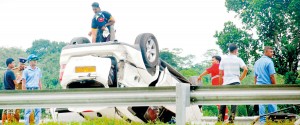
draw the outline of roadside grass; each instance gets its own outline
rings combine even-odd
[[[102,117],[104,118],[99,118],[91,120],[87,120],[82,122],[50,122],[40,124],[42,125],[176,125],[174,124],[168,124],[161,122],[157,121],[159,122],[153,123],[144,123],[134,122],[130,122],[130,123],[125,120],[121,119],[114,119],[108,118]]]
[[[104,118],[99,118],[91,120],[86,120],[82,122],[47,122],[39,124],[41,125],[174,125],[176,124],[171,124],[160,122],[159,121],[155,123],[146,123],[130,122],[130,123],[125,120],[121,119],[116,119],[106,118],[102,117]],[[286,120],[288,121],[283,121],[275,122],[267,121],[265,125],[294,125],[294,121],[290,121]],[[236,122],[235,124],[229,124],[219,123],[215,123],[215,125],[251,125],[251,123],[246,124],[244,123],[240,123]],[[185,125],[212,125],[210,124],[202,124],[196,123],[198,124],[192,123],[188,123]],[[9,124],[4,124],[7,125],[24,125],[24,123],[11,123]]]

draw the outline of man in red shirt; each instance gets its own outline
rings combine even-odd
[[[219,83],[219,64],[221,60],[221,57],[219,56],[213,56],[212,59],[212,65],[211,67],[206,69],[198,78],[198,81],[201,81],[203,76],[208,75],[206,74],[211,74],[212,84],[212,86],[217,86],[221,85]],[[228,115],[225,115],[224,118],[224,120],[228,119]],[[226,114],[228,114],[228,110],[226,107]],[[218,106],[218,111],[220,107],[220,105],[216,105]],[[222,82],[220,83],[223,83],[223,79]]]
[[[198,81],[201,81],[203,76],[208,75],[206,74],[211,74],[212,84],[214,86],[218,86],[219,84],[219,64],[221,60],[221,57],[219,56],[213,56],[212,59],[212,66],[204,71],[198,78]]]

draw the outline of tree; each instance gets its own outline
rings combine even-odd
[[[41,39],[40,39],[38,40],[33,41],[32,46],[33,47],[28,48],[26,51],[26,53],[31,54],[35,54],[39,57],[43,57],[44,55],[49,54],[60,53],[62,48],[63,47],[67,44],[63,42],[50,42],[49,40]]]
[[[224,29],[218,33],[218,30],[214,36],[216,39],[217,37],[217,42],[216,42],[219,46],[224,54],[229,52],[228,49],[228,45],[231,43],[235,43],[239,48],[239,57],[240,57],[248,64],[252,63],[259,58],[259,55],[256,50],[258,50],[258,44],[257,40],[252,39],[252,35],[249,34],[245,31],[236,27],[233,23],[234,22],[226,22],[224,25]]]
[[[197,76],[203,72],[208,66],[207,67],[206,63],[199,63],[193,64],[195,55],[191,55],[183,56],[180,54],[182,53],[182,49],[181,49],[176,48],[172,50],[166,49],[162,49],[160,52],[160,58],[168,63],[178,71],[185,77],[188,78],[192,76]],[[211,79],[209,76],[205,76],[203,79],[203,84],[206,85],[210,85],[211,81]],[[212,49],[208,51],[207,50],[207,54],[213,54],[217,52],[217,50]],[[211,60],[211,57],[210,58]]]
[[[236,12],[239,17],[242,21],[245,26],[244,29],[247,30],[251,30],[256,29],[258,36],[258,40],[256,45],[261,46],[273,46],[275,49],[275,55],[274,61],[277,73],[285,75],[285,84],[292,84],[296,83],[296,80],[299,75],[297,71],[298,65],[300,58],[300,1],[298,0],[226,0],[226,6],[228,11],[232,11]],[[251,56],[255,56],[252,53]],[[250,47],[244,46],[248,48]]]
[[[211,66],[211,61],[213,56],[221,56],[219,51],[215,49],[210,49],[206,51],[203,55],[204,58],[202,59],[204,59],[201,63],[201,65],[207,67]]]
[[[178,70],[182,70],[180,69],[191,67],[193,65],[193,61],[195,57],[194,55],[181,56],[182,52],[182,49],[176,48],[172,50],[170,50],[166,48],[165,48],[160,51],[160,58],[168,63],[173,67]]]

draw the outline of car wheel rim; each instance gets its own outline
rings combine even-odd
[[[156,52],[156,48],[157,48],[154,40],[153,39],[149,39],[146,44],[146,54],[147,58],[150,62],[154,62],[156,58],[157,54]]]

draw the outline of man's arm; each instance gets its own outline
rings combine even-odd
[[[104,29],[101,30],[105,30],[105,28],[105,27],[113,25],[115,23],[115,19],[113,17],[109,12],[105,11],[103,11],[103,14],[106,18],[107,16],[108,21],[107,22],[102,28],[104,27]]]
[[[254,84],[256,85],[257,80],[257,76],[255,76],[254,79]]]
[[[108,22],[108,23],[105,24],[106,27],[114,24],[115,23],[115,19],[112,17],[111,17]]]
[[[24,70],[22,74],[22,90],[26,90],[26,82],[27,70]]]
[[[92,43],[96,43],[97,31],[99,29],[96,29],[92,28],[91,33],[92,39]]]
[[[247,66],[243,66],[242,69],[243,67],[243,72],[240,78],[241,81],[246,77],[248,70]]]
[[[275,74],[272,74],[271,76],[270,74],[271,84],[273,84],[275,85],[276,83]]]
[[[271,84],[276,84],[275,73],[276,73],[275,69],[274,64],[272,61],[268,66],[268,68],[270,75]]]
[[[205,70],[198,78],[198,81],[202,80],[202,77],[210,73]]]
[[[223,72],[223,70],[219,70],[219,85],[222,85]]]
[[[16,85],[18,84],[16,80],[13,80],[15,86]]]
[[[24,79],[22,79],[22,90],[26,90],[25,84],[26,86],[26,80]]]

